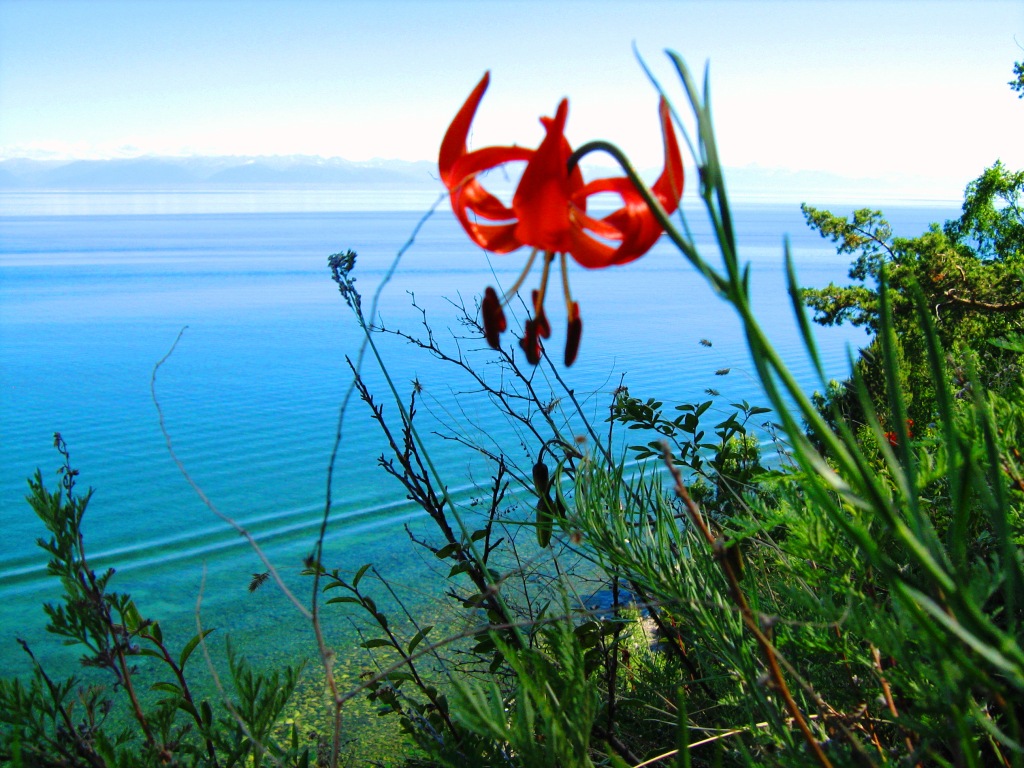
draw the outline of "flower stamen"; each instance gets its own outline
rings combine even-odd
[[[525,279],[532,267],[539,249],[533,248],[527,261],[525,266],[516,281],[510,289],[504,293],[501,303],[502,306],[506,306],[511,299],[517,294]]]
[[[571,307],[573,303],[569,286],[568,276],[567,257],[566,253],[560,253],[560,265],[562,281],[563,291],[567,308]]]
[[[532,291],[532,299],[534,314],[537,324],[537,330],[540,337],[545,338],[550,338],[550,325],[546,317],[544,306],[548,281],[550,274],[550,266],[555,256],[554,252],[545,252],[545,257],[539,290]]]
[[[560,253],[560,262],[563,290],[566,305],[568,322],[566,336],[565,356],[564,360],[566,367],[570,367],[576,359],[581,339],[582,329],[579,306],[572,298],[569,286],[567,258],[565,253]]]

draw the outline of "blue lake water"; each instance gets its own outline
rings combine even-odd
[[[58,482],[52,436],[58,430],[68,442],[81,487],[97,488],[84,525],[94,567],[117,566],[116,588],[131,591],[142,611],[194,629],[197,597],[201,595],[203,621],[235,636],[260,640],[280,655],[310,652],[312,639],[296,613],[273,588],[247,593],[251,573],[265,570],[249,546],[201,503],[168,455],[149,388],[153,368],[187,324],[179,346],[160,371],[156,388],[179,459],[216,506],[254,532],[291,586],[306,597],[310,586],[299,573],[319,525],[339,405],[351,380],[344,356],[356,354],[362,337],[325,268],[328,254],[351,248],[359,253],[355,275],[367,303],[429,203],[417,199],[403,211],[332,211],[324,197],[247,199],[243,206],[199,196],[150,194],[97,200],[41,195],[0,197],[0,525],[0,658],[6,671],[25,671],[28,662],[13,639],[25,636],[44,659],[61,653],[45,635],[40,602],[56,592],[35,542],[44,529],[24,500],[27,477],[40,468],[51,487]],[[614,389],[624,381],[634,395],[681,402],[704,399],[707,386],[720,390],[723,402],[759,399],[736,320],[679,255],[663,242],[643,259],[620,269],[572,272],[573,291],[583,310],[584,334],[578,363],[562,375],[595,422],[603,422]],[[425,599],[439,596],[429,574],[436,562],[409,543],[402,524],[424,520],[400,487],[375,465],[384,444],[364,405],[354,400],[347,413],[336,475],[335,509],[326,543],[325,565],[349,573],[368,560]],[[380,297],[379,314],[387,326],[419,331],[422,317],[410,302],[412,293],[440,338],[454,349],[453,335],[464,335],[450,300],[472,303],[495,278],[508,287],[524,261],[520,254],[489,258],[470,244],[449,212],[442,209],[426,222]],[[524,462],[535,446],[519,445],[521,433],[499,417],[456,370],[405,344],[384,338],[382,348],[396,383],[407,391],[415,378],[423,388],[420,407],[434,459],[457,499],[470,505],[490,472],[478,453],[429,434],[438,422]],[[741,206],[735,211],[742,257],[752,264],[752,283],[759,314],[805,384],[816,385],[800,352],[781,273],[783,236],[788,233],[804,286],[845,280],[848,261],[804,226],[798,207]],[[830,375],[845,376],[847,347],[864,339],[862,331],[823,328],[819,336]],[[958,211],[907,206],[887,211],[898,235],[913,235]],[[485,370],[494,356],[480,339],[461,339],[462,351]],[[556,351],[565,335],[557,289],[548,310]],[[368,377],[390,414],[395,413],[377,372],[368,364]],[[691,218],[699,245],[713,247],[705,226]],[[541,392],[556,391],[541,371],[535,382]]]

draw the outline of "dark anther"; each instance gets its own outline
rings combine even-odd
[[[506,330],[507,324],[500,302],[495,291],[492,287],[487,287],[481,305],[484,333],[486,339],[491,348],[498,349],[500,334]]]
[[[528,362],[533,365],[539,364],[541,348],[540,341],[538,334],[538,326],[536,320],[528,320],[525,325],[525,330],[524,335],[520,342],[521,347],[525,353]]]
[[[566,336],[565,358],[564,359],[566,367],[570,367],[575,360],[578,352],[581,339],[582,329],[582,323],[579,311],[579,306],[577,302],[573,302],[570,309],[570,313]]]

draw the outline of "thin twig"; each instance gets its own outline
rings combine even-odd
[[[258,544],[254,536],[243,526],[219,509],[206,494],[199,484],[194,480],[175,451],[170,434],[166,426],[164,413],[156,393],[156,383],[158,371],[172,355],[188,326],[183,326],[167,353],[156,363],[152,371],[150,384],[151,398],[158,416],[160,430],[171,458],[189,485],[208,509],[219,518],[230,526],[249,543],[275,582],[289,600],[305,618],[310,619],[312,615],[285,584],[277,570]]]

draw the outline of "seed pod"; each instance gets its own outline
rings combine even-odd
[[[538,496],[536,527],[538,543],[543,549],[549,545],[553,529],[553,513],[555,506],[550,497],[550,473],[545,463],[539,460],[535,464],[532,471],[535,490]]]
[[[543,498],[548,495],[550,487],[550,476],[549,471],[545,463],[539,460],[533,467],[532,473],[536,492],[538,496]]]
[[[537,508],[536,528],[538,544],[542,548],[546,548],[550,543],[553,530],[553,520],[550,510],[550,501],[546,496],[539,501]]]

